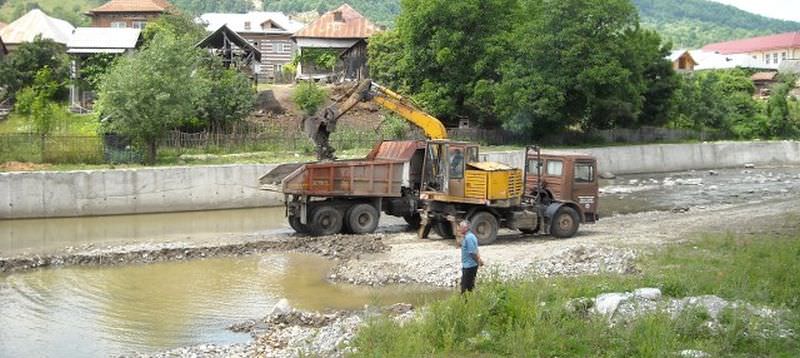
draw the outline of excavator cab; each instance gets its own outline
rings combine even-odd
[[[427,143],[425,159],[423,167],[422,185],[422,191],[453,197],[463,197],[465,193],[465,181],[468,164],[478,162],[479,158],[479,146],[472,144],[442,140],[432,140]]]

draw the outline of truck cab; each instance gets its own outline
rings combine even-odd
[[[595,223],[598,218],[598,190],[597,163],[594,157],[582,154],[552,151],[543,152],[539,155],[528,150],[526,168],[526,193],[543,201],[554,200],[576,203],[583,223]],[[541,184],[538,182],[541,177]]]

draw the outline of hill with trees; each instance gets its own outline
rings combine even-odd
[[[673,48],[689,48],[700,47],[709,43],[755,36],[794,31],[800,31],[800,23],[796,22],[773,19],[747,12],[731,6],[705,0],[632,0],[639,10],[641,22],[646,26],[656,29],[664,38],[673,41]]]
[[[666,39],[672,41],[674,48],[696,48],[709,43],[747,37],[800,30],[800,23],[773,19],[757,15],[726,5],[706,0],[630,0],[638,8],[641,21],[645,26],[656,30]],[[401,0],[263,0],[262,5],[264,10],[297,13],[315,11],[321,13],[335,8],[346,2],[377,24],[393,27],[400,12]],[[39,7],[53,16],[65,19],[76,25],[86,25],[89,19],[81,14],[105,0],[0,0],[0,21],[9,22],[35,7]],[[253,9],[253,2],[249,0],[169,0],[191,16],[206,12],[243,12]]]

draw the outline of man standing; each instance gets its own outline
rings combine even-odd
[[[473,290],[479,265],[483,267],[484,263],[479,254],[477,238],[470,230],[470,223],[465,220],[458,225],[459,234],[463,236],[461,247],[462,275],[461,282],[461,294]]]

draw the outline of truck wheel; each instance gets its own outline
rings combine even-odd
[[[343,216],[341,212],[332,206],[324,205],[316,208],[312,211],[311,220],[308,226],[311,234],[315,236],[323,236],[335,234],[341,231],[343,224]]]
[[[358,204],[349,209],[347,213],[347,227],[353,234],[365,234],[374,232],[378,226],[380,214],[376,208],[369,204],[365,204]]]
[[[456,239],[452,229],[452,225],[447,221],[440,221],[433,225],[433,229],[441,238],[450,240],[451,239]]]
[[[569,238],[575,235],[578,229],[580,223],[578,213],[572,208],[565,206],[559,208],[553,218],[551,225],[551,233],[554,237],[561,238]]]
[[[289,216],[288,219],[289,224],[291,228],[295,230],[296,233],[301,234],[306,234],[310,231],[309,230],[308,226],[303,224],[300,222],[300,218],[296,216]]]
[[[493,214],[485,211],[480,211],[471,216],[470,221],[472,228],[472,232],[476,235],[479,245],[486,245],[490,244],[496,240],[499,226],[497,220]]]
[[[421,218],[419,213],[414,213],[414,214],[402,216],[408,225],[411,230],[417,230],[420,226],[421,222]]]

